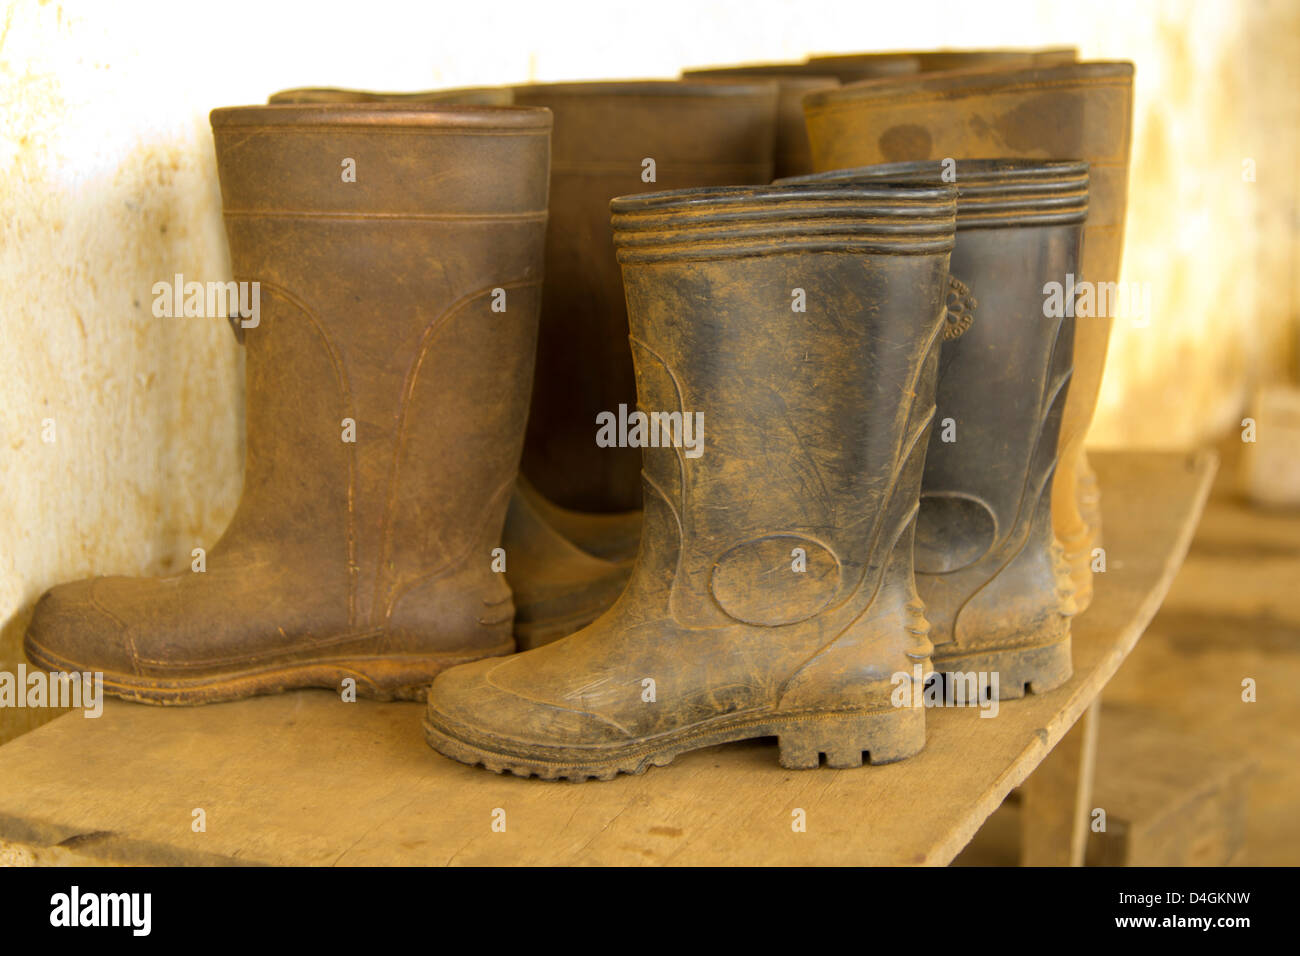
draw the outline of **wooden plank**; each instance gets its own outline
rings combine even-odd
[[[1020,859],[1024,866],[1082,866],[1089,828],[1096,755],[1099,701],[1094,699],[1081,718],[1033,771],[1022,787]]]
[[[1087,866],[1240,866],[1245,859],[1248,799],[1258,762],[1239,746],[1206,743],[1203,735],[1173,726],[1161,706],[1165,701],[1158,696],[1146,704],[1114,704],[1109,689],[1100,702],[1093,783],[1084,858]],[[1049,857],[1063,846],[1061,816],[1046,816],[1034,837],[1052,836],[1037,852],[1021,848],[1034,829],[1026,820],[1041,780],[1052,777],[1052,760],[1082,731],[1092,707],[1022,785],[995,812],[956,861],[962,865],[1063,864],[1065,859]],[[1092,813],[1103,809],[1105,830],[1093,830]]]
[[[1239,862],[1244,843],[1248,786],[1255,763],[1239,751],[1207,745],[1199,736],[1168,726],[1156,709],[1106,703],[1098,750],[1094,803],[1107,814],[1105,832],[1088,832],[1087,861],[1089,865],[1175,866],[1226,866]]]
[[[332,692],[305,692],[191,709],[159,709],[110,700],[98,721],[70,713],[0,748],[0,841],[41,851],[57,846],[94,859],[125,863],[428,864],[946,864],[1014,787],[1023,781],[1097,696],[1153,617],[1185,553],[1216,467],[1213,454],[1120,453],[1094,456],[1103,493],[1108,569],[1098,580],[1093,608],[1075,622],[1075,678],[1054,693],[1003,703],[995,719],[980,718],[978,709],[931,709],[927,750],[900,764],[851,770],[786,771],[778,766],[773,743],[757,741],[697,751],[638,777],[577,784],[524,780],[466,767],[433,754],[421,739],[418,704],[344,703]],[[207,829],[193,832],[193,811],[204,810]],[[807,829],[795,832],[796,811],[803,811]],[[504,833],[492,827],[504,810]]]

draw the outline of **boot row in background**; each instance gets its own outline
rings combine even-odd
[[[1099,539],[1096,490],[1081,447],[1100,384],[1109,322],[1047,305],[1046,289],[1117,280],[1126,189],[1132,65],[1074,62],[1073,50],[851,55],[784,64],[690,71],[683,81],[577,83],[400,94],[298,89],[274,95],[269,106],[214,110],[212,120],[234,279],[260,284],[260,324],[235,330],[247,355],[247,445],[243,499],[203,572],[148,579],[100,578],[55,587],[39,601],[25,641],[32,662],[54,670],[102,671],[109,692],[151,703],[194,704],[353,680],[363,697],[428,699],[425,734],[441,753],[499,771],[581,779],[645,770],[691,748],[774,735],[786,767],[849,766],[908,757],[925,745],[924,707],[899,688],[933,670],[970,673],[1001,698],[1057,688],[1070,677],[1069,619],[1091,599],[1090,556]],[[698,445],[596,442],[598,421],[639,410],[685,430],[698,421]]]

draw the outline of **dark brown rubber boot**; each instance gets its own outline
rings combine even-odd
[[[425,730],[432,747],[463,762],[545,778],[602,779],[667,763],[678,753],[729,741],[775,735],[786,768],[847,767],[908,757],[924,745],[924,710],[917,695],[896,693],[916,667],[924,673],[931,653],[912,575],[913,529],[931,417],[954,219],[953,188],[890,185],[696,189],[620,198],[612,202],[615,236],[626,284],[644,439],[645,526],[631,583],[611,609],[590,627],[545,647],[498,662],[479,662],[442,673],[430,690]],[[664,436],[665,416],[679,415],[677,429]]]
[[[515,597],[515,637],[520,648],[530,648],[576,631],[607,609],[627,582],[639,535],[640,512],[587,515],[558,507],[539,494],[521,476],[508,508],[502,542],[506,577]],[[356,103],[379,102],[429,103],[447,102],[469,105],[510,105],[513,100],[513,87],[456,89],[400,94],[329,88],[291,89],[272,95],[271,103]],[[802,130],[802,109],[799,105],[799,122]]]
[[[517,481],[516,493],[539,520],[544,522],[578,548],[593,556],[616,562],[625,562],[634,557],[638,547],[642,516],[640,510],[609,513],[580,512],[558,506],[537,492],[522,474]]]
[[[257,322],[240,322],[246,357],[246,455],[243,497],[227,531],[205,556],[205,569],[155,578],[98,578],[56,587],[39,601],[26,638],[27,653],[39,666],[104,672],[106,690],[123,697],[164,704],[197,704],[301,687],[338,687],[350,677],[358,694],[380,698],[420,698],[427,683],[448,665],[513,651],[511,594],[503,576],[491,568],[521,454],[539,307],[546,209],[550,115],[538,109],[468,107],[428,108],[378,104],[362,106],[265,106],[215,110],[211,118],[235,280],[260,283]],[[344,159],[354,160],[355,182],[340,174]]]
[[[1131,62],[1086,62],[1045,68],[960,71],[865,82],[808,95],[805,105],[815,170],[832,170],[899,161],[952,158],[957,160],[998,156],[1086,161],[1090,167],[1090,208],[1078,281],[1100,288],[1118,280],[1126,200],[1131,126],[1133,70]],[[1096,484],[1090,479],[1083,444],[1099,393],[1111,321],[1107,316],[1080,316],[1076,322],[1073,379],[1061,427],[1061,461],[1056,473],[1053,503],[1055,533],[1065,548],[1080,610],[1090,602],[1092,549],[1100,543],[1098,516],[1086,521],[1080,508],[1096,511]]]
[[[949,327],[941,352],[936,418],[927,453],[916,536],[916,580],[931,629],[936,672],[972,674],[981,694],[990,684],[1003,699],[1056,689],[1072,675],[1069,619],[1075,612],[1069,569],[1052,529],[1051,485],[1058,458],[1059,427],[1071,380],[1074,320],[1062,303],[1069,275],[1077,275],[1084,220],[1089,209],[1087,164],[1028,160],[970,160],[952,167],[958,189],[957,238],[949,267],[961,290],[950,298]],[[802,182],[939,182],[945,169],[939,161],[888,165],[805,177]],[[1053,310],[1046,291],[1054,281],[1061,289]]]
[[[513,91],[511,87],[472,87],[399,93],[333,88],[318,87],[314,88],[295,88],[274,93],[267,102],[271,104],[334,104],[381,102],[399,102],[408,104],[433,103],[457,105],[507,106],[513,104]]]
[[[672,188],[770,182],[778,89],[773,82],[734,84],[711,82],[648,81],[519,86],[515,90],[516,103],[549,107],[555,116],[545,283],[536,376],[521,470],[536,490],[556,504],[578,512],[626,512],[641,507],[641,451],[633,447],[602,447],[597,444],[597,415],[635,409],[636,394],[623,289],[611,242],[608,203],[615,195]]]
[[[802,104],[803,97],[809,92],[839,85],[839,80],[835,76],[773,73],[763,74],[748,68],[723,68],[683,70],[683,79],[729,82],[748,80],[770,80],[777,83],[779,92],[773,163],[773,176],[783,178],[807,174],[812,171],[811,155]]]

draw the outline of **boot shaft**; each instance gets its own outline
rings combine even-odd
[[[1067,617],[1073,610],[1069,583],[1053,540],[1050,492],[1059,453],[1060,428],[1071,379],[1074,336],[1072,300],[1088,203],[1088,171],[1085,163],[1018,160],[970,160],[949,169],[941,162],[901,163],[826,173],[803,178],[815,182],[938,182],[951,171],[958,186],[956,242],[950,272],[964,284],[959,321],[951,323],[941,351],[934,426],[926,455],[915,541],[915,571],[939,656],[984,647],[1000,648],[1068,639]],[[1006,660],[1009,679],[1019,673],[1017,659]]]
[[[1075,320],[1070,309],[1051,307],[1048,288],[1053,282],[1063,289],[1056,302],[1072,294],[1063,288],[1078,278],[1083,226],[1088,210],[1088,170],[1085,163],[958,162],[958,237],[952,260],[952,275],[965,283],[974,306],[969,328],[942,346],[935,415],[941,424],[951,419],[957,441],[946,441],[942,426],[932,434],[927,455],[921,511],[926,532],[917,536],[932,547],[935,529],[944,523],[933,514],[937,503],[961,496],[985,505],[999,534],[969,543],[972,559],[1004,544],[1019,521],[1027,519],[1026,500],[1042,489],[1057,461],[1061,419],[1072,376]],[[927,557],[917,565],[925,574],[944,568]]]
[[[761,73],[758,68],[736,67],[722,67],[684,70],[682,74],[683,79],[695,81],[729,82],[760,81],[769,80],[776,83],[778,88],[778,99],[773,164],[773,177],[784,178],[806,174],[812,172],[812,161],[802,104],[804,96],[816,90],[839,86],[839,81],[835,76],[784,72]]]
[[[804,100],[815,169],[833,170],[895,162],[948,158],[960,160],[993,156],[1087,161],[1090,167],[1089,208],[1082,273],[1092,281],[1113,282],[1117,278],[1121,249],[1130,153],[1133,65],[1126,62],[1090,62],[1024,69],[968,70],[854,83],[836,90],[815,92]]]
[[[516,103],[549,107],[555,114],[550,221],[536,379],[522,469],[539,491],[560,505],[586,511],[620,511],[640,505],[640,455],[633,449],[602,449],[595,444],[596,415],[635,403],[635,380],[627,344],[627,319],[622,285],[611,243],[608,202],[619,194],[670,188],[770,181],[777,105],[777,86],[770,82],[738,84],[663,81],[591,83],[522,86],[515,89]]]
[[[981,555],[1013,534],[1025,491],[1055,462],[1061,411],[1072,369],[1074,320],[1070,287],[1077,277],[1084,219],[1088,216],[1088,167],[1081,162],[1019,160],[967,160],[953,166],[958,192],[955,245],[949,270],[964,290],[955,304],[967,309],[949,329],[942,347],[936,397],[936,420],[926,459],[921,523],[960,526],[952,511],[979,506],[978,526],[987,530],[977,547]],[[804,177],[800,182],[942,182],[946,167],[941,162],[913,162],[838,171]],[[918,568],[929,571],[954,558],[950,534],[942,555],[918,557]],[[921,535],[922,548],[945,544]],[[1049,296],[1049,283],[1056,283],[1056,299]]]
[[[1121,259],[1131,133],[1133,64],[1124,62],[1087,62],[1032,69],[959,71],[856,84],[843,90],[813,93],[804,101],[815,168],[824,170],[904,160],[954,158],[958,160],[992,156],[1084,160],[1090,165],[1090,199],[1079,274],[1099,295],[1115,293]],[[1094,498],[1089,519],[1079,509],[1088,470],[1082,451],[1101,386],[1111,323],[1108,315],[1081,315],[1075,329],[1074,374],[1061,428],[1062,463],[1056,474],[1053,506],[1056,535],[1065,544],[1081,606],[1086,606],[1091,590],[1089,561],[1100,532]]]
[[[520,453],[535,339],[546,212],[549,116],[544,110],[470,107],[432,109],[390,104],[277,106],[216,110],[212,119],[234,278],[260,284],[260,322],[243,330],[247,361],[245,494],[225,541],[267,540],[307,561],[344,561],[353,619],[365,623],[387,614],[395,594],[416,578],[456,572],[476,549],[497,540]]]
[[[615,240],[626,286],[639,401],[652,443],[643,449],[646,494],[664,502],[678,528],[681,549],[642,549],[642,560],[666,561],[673,569],[673,613],[681,621],[704,625],[736,620],[769,625],[793,623],[849,598],[884,561],[904,515],[915,508],[920,472],[899,480],[911,456],[918,464],[933,404],[935,349],[943,317],[943,295],[953,234],[953,189],[947,186],[890,185],[687,190],[616,199],[612,204]],[[663,442],[650,426],[665,412],[696,423],[695,449]],[[793,550],[802,548],[808,572],[781,575],[790,568]]]

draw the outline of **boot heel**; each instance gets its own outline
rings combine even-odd
[[[919,707],[860,713],[832,713],[793,719],[777,731],[780,766],[790,769],[814,769],[822,765],[823,754],[826,766],[839,769],[857,767],[864,763],[881,764],[900,760],[918,753],[925,745],[924,709]]]
[[[1073,675],[1070,633],[1067,628],[1064,634],[1051,643],[1035,647],[994,650],[934,658],[933,668],[945,682],[951,681],[956,673],[974,673],[980,675],[979,692],[982,700],[990,687],[985,675],[997,674],[998,678],[998,700],[1022,699],[1028,692],[1042,694],[1058,688],[1068,682]]]

